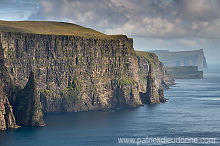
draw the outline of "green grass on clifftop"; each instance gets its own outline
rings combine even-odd
[[[117,39],[123,36],[124,35],[107,35],[92,29],[83,27],[75,24],[68,23],[62,22],[42,21],[0,21],[0,33],[1,31],[6,32],[13,32],[30,33],[37,34],[56,35],[65,35],[78,36],[87,38],[106,39]]]
[[[145,59],[149,61],[149,64],[150,62],[153,66],[156,65],[159,61],[157,55],[154,53],[142,51],[137,51],[135,50],[136,55],[140,57],[144,57]]]

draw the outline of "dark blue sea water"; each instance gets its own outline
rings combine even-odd
[[[176,85],[165,91],[165,96],[170,99],[168,103],[153,105],[147,105],[135,108],[129,108],[105,112],[90,112],[68,113],[53,113],[44,115],[47,126],[43,127],[13,129],[5,131],[0,131],[0,145],[7,146],[53,146],[94,145],[137,145],[135,144],[118,144],[118,138],[152,138],[157,137],[161,138],[165,137],[170,138],[216,138],[216,142],[220,137],[220,66],[209,66],[209,68],[204,70],[204,77],[207,79],[192,79],[176,80]],[[195,143],[193,144],[182,144],[185,145],[196,145]],[[150,144],[155,145],[155,142]]]

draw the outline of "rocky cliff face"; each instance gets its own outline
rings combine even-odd
[[[9,102],[7,97],[2,87],[4,86],[2,82],[2,79],[0,82],[1,87],[0,88],[0,130],[4,130],[8,128],[16,128],[18,127],[16,123],[15,117],[14,116],[12,107]]]
[[[59,35],[39,34],[15,32],[1,32],[0,46],[2,54],[1,58],[4,69],[4,79],[8,79],[7,84],[1,85],[5,93],[0,97],[2,105],[0,108],[0,120],[5,119],[6,125],[8,124],[6,116],[11,115],[11,125],[15,125],[28,126],[43,126],[43,112],[72,112],[94,110],[119,107],[133,107],[141,105],[142,103],[157,103],[164,102],[163,91],[170,84],[170,77],[163,68],[157,57],[154,55],[149,59],[137,56],[133,48],[133,41],[125,36],[119,36],[111,38],[99,38],[85,37],[70,35]],[[8,115],[4,110],[6,104],[10,109]],[[11,126],[2,126],[4,129]],[[150,99],[149,102],[144,101]],[[3,121],[1,125],[5,125]]]
[[[35,74],[36,90],[40,97],[44,112],[77,111],[84,111],[111,107],[132,106],[136,106],[141,104],[138,93],[137,59],[132,44],[132,40],[122,36],[120,40],[88,39],[79,37],[69,36],[41,35],[18,33],[1,33],[2,47],[4,50],[5,66],[10,77],[19,88],[24,88],[28,80],[28,76],[32,70]]]
[[[153,53],[146,52],[142,51],[136,51],[136,52],[138,59],[139,74],[140,92],[140,96],[142,100],[143,103],[157,103],[166,102],[166,100],[164,97],[164,95],[163,90],[169,88],[169,86],[175,84],[175,81],[173,77],[168,73],[166,69],[164,69],[163,64],[159,61],[158,56]]]
[[[0,130],[3,130],[9,128],[15,128],[19,127],[17,126],[15,118],[13,113],[13,109],[8,99],[8,96],[10,93],[13,94],[13,88],[10,83],[12,83],[11,82],[6,73],[6,69],[4,65],[3,55],[3,51],[0,44]]]
[[[201,50],[187,51],[170,52],[167,50],[161,50],[149,51],[156,53],[159,57],[159,58],[164,65],[169,67],[180,66],[198,66],[200,68],[207,68],[206,57],[205,59],[204,53],[202,48]]]

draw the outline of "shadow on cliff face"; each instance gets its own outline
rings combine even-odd
[[[153,100],[154,96],[150,96],[148,92],[144,93],[143,92],[139,92],[140,98],[142,103],[145,104],[154,104],[156,103],[152,102],[154,99]],[[167,100],[164,96],[164,90],[160,89],[158,89],[158,91],[159,99],[160,103],[164,103],[167,102],[168,98]]]
[[[43,115],[41,106],[40,99],[38,96],[35,83],[34,74],[33,72],[30,72],[29,78],[25,88],[19,91],[17,96],[16,99],[15,115],[17,123],[22,126],[44,126]]]
[[[140,98],[143,104],[150,104],[150,98],[147,97],[147,93],[145,93],[139,92]]]

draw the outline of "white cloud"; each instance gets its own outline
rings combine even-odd
[[[165,0],[161,1],[155,0],[85,0],[40,0],[40,7],[39,11],[31,16],[28,20],[46,20],[50,19],[59,21],[72,20],[70,21],[84,26],[91,27],[109,34],[126,34],[132,37],[151,37],[164,38],[187,37],[220,38],[219,28],[220,24],[220,0]]]
[[[111,34],[120,33],[118,32],[126,34],[130,36],[147,37],[155,37],[164,38],[179,37],[187,35],[186,33],[188,33],[188,30],[184,29],[181,27],[179,27],[180,23],[181,23],[179,19],[175,19],[174,21],[169,21],[169,20],[157,17],[157,18],[146,17],[142,19],[138,18],[137,17],[135,21],[130,21],[118,28],[111,28],[106,30],[106,33]]]

